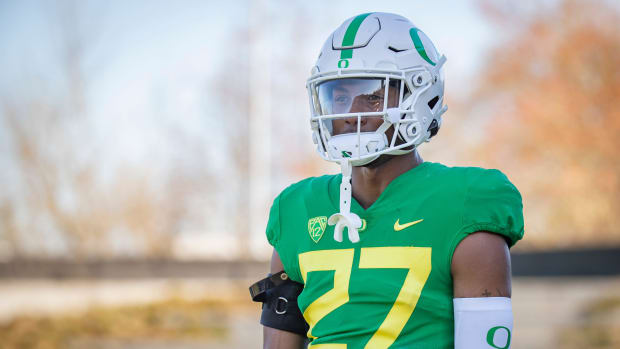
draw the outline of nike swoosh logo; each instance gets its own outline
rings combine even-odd
[[[394,226],[394,230],[397,231],[399,231],[414,225],[423,221],[423,219],[418,220],[403,224],[399,224],[399,219],[395,222]]]

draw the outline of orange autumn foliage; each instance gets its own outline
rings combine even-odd
[[[557,6],[520,16],[513,13],[502,25],[512,29],[507,39],[493,50],[473,99],[484,106],[487,120],[485,141],[479,145],[476,152],[487,165],[505,169],[523,193],[526,224],[525,246],[549,247],[620,244],[620,236],[620,95],[620,8],[603,1],[559,1]],[[496,8],[486,13],[502,21],[507,14]]]

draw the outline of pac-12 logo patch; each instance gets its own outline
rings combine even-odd
[[[319,243],[318,242],[324,234],[327,223],[327,216],[317,216],[319,217],[310,218],[308,221],[308,231],[310,236],[315,243]]]

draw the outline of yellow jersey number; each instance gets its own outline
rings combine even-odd
[[[387,348],[395,341],[413,312],[431,270],[431,247],[412,247],[370,247],[361,249],[359,268],[394,268],[409,269],[403,284],[393,305],[379,328],[373,335],[365,348]],[[354,254],[354,249],[344,249],[340,250],[324,250],[307,252],[299,255],[299,262],[302,279],[306,282],[308,272],[334,270],[334,287],[311,303],[305,310],[303,315],[308,322],[310,328],[308,332],[309,337],[316,338],[312,333],[314,325],[330,312],[348,302],[349,298],[348,289]],[[311,347],[317,349],[346,349],[346,344],[320,344]]]

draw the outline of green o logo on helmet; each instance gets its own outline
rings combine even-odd
[[[432,61],[429,57],[423,42],[420,36],[420,32],[426,38],[425,34],[421,32],[418,28],[411,28],[409,32],[412,40],[416,49],[422,58],[427,62],[433,66],[437,65],[436,64],[436,63]]]
[[[510,346],[511,338],[511,334],[510,330],[506,327],[502,326],[497,326],[490,329],[487,334],[487,338],[486,339],[488,344],[492,347],[498,349],[508,349]],[[500,329],[504,329],[505,330],[507,334],[507,338],[505,346],[501,347],[496,345],[494,342],[495,333]]]
[[[342,59],[338,61],[338,68],[348,68],[349,66],[349,61],[346,59]]]

